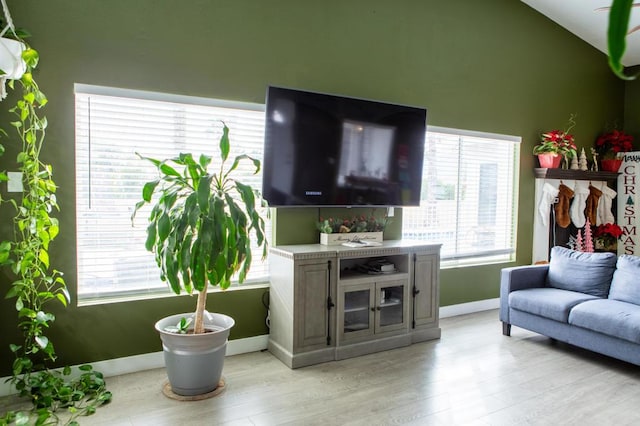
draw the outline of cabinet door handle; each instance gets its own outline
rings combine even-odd
[[[376,310],[380,311],[382,309],[380,308],[382,307],[378,306],[377,305]]]
[[[376,308],[377,307],[372,307],[370,308],[372,312],[375,312]]]

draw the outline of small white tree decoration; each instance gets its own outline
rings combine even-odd
[[[579,165],[577,156],[574,156],[573,158],[572,156],[570,168],[572,170],[579,170]]]
[[[588,163],[584,148],[582,148],[579,161],[579,169],[583,171],[587,171],[588,169]]]

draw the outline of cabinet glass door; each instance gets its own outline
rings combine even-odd
[[[346,340],[373,333],[373,314],[371,301],[373,294],[371,285],[357,285],[342,289],[342,325],[341,336]]]
[[[358,331],[370,328],[369,317],[370,317],[369,310],[370,290],[360,290],[358,291],[345,292],[345,307],[344,312],[345,316],[344,321],[344,332],[346,333]]]
[[[393,330],[404,327],[407,322],[405,304],[405,291],[407,287],[405,282],[396,282],[387,284],[380,284],[376,286],[377,296],[376,304],[377,316],[377,327],[376,332]]]

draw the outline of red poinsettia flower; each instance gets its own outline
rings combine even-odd
[[[623,231],[619,225],[612,223],[607,223],[598,226],[595,228],[594,235],[596,237],[611,237],[615,239],[619,238],[623,235]]]
[[[596,139],[596,150],[601,157],[602,158],[616,158],[617,154],[623,152],[629,152],[633,150],[633,137],[630,135],[618,130],[613,130],[613,131],[603,134]]]
[[[575,114],[572,114],[569,119],[569,124],[566,130],[553,130],[549,132],[542,133],[540,143],[534,147],[533,154],[543,154],[548,153],[559,154],[570,158],[575,156],[577,148],[574,137],[574,136],[568,132],[575,126]]]

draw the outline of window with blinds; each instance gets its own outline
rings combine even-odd
[[[422,190],[420,207],[403,208],[403,238],[415,239],[442,244],[442,266],[458,266],[514,260],[516,244],[517,190],[520,138],[509,136],[440,128],[428,127],[424,156]]]
[[[216,170],[216,159],[219,165],[219,139],[222,133],[222,120],[230,129],[231,150],[230,159],[240,154],[247,154],[262,161],[264,133],[264,106],[255,104],[236,104],[208,99],[81,85],[76,85],[76,192],[78,297],[82,300],[119,296],[131,296],[169,291],[167,285],[160,281],[158,268],[152,254],[145,250],[146,227],[149,208],[140,210],[132,224],[131,215],[136,202],[140,200],[143,184],[158,177],[155,169],[151,164],[138,158],[135,153],[159,159],[170,158],[182,152],[192,152],[196,158],[202,153],[213,156],[213,162],[209,170]],[[262,252],[256,249],[247,282],[268,282],[268,264],[261,260]],[[236,177],[255,188],[261,188],[261,173],[255,175],[251,162],[242,162],[244,167]],[[266,236],[271,236],[271,223],[267,220]]]

